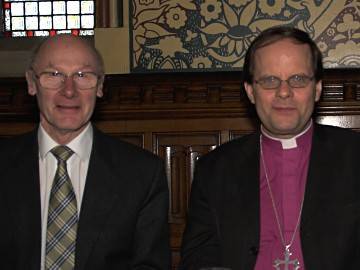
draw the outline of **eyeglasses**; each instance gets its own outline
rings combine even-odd
[[[93,72],[84,72],[80,71],[69,75],[66,75],[57,71],[43,72],[37,75],[34,70],[35,77],[39,80],[40,85],[44,88],[52,90],[57,90],[61,88],[65,85],[67,78],[71,78],[75,85],[77,89],[81,90],[85,90],[93,88],[97,86],[100,76]]]
[[[289,78],[285,80],[281,80],[280,78],[274,76],[270,76],[262,78],[258,80],[254,80],[256,84],[260,84],[260,85],[263,89],[267,89],[269,90],[274,89],[278,89],[281,85],[282,82],[286,82],[291,88],[302,88],[307,87],[310,82],[315,78],[304,75],[295,74],[295,75],[290,76]]]

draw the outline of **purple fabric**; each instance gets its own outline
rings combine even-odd
[[[269,179],[285,240],[285,244],[289,244],[297,223],[302,200],[305,189],[312,139],[313,127],[311,126],[307,131],[296,139],[297,147],[289,149],[283,149],[281,142],[262,135],[264,158]],[[263,165],[260,158],[260,242],[260,246],[255,270],[274,269],[273,264],[275,259],[284,259],[284,248],[282,244],[277,223],[267,185]],[[299,226],[294,241],[290,248],[292,255],[290,259],[298,259],[300,263],[300,269],[305,270],[304,265],[301,247],[300,234],[300,224]]]

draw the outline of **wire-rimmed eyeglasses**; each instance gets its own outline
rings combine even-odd
[[[258,84],[264,89],[272,90],[273,89],[277,89],[280,87],[282,82],[286,82],[290,88],[303,88],[308,86],[309,84],[314,78],[312,75],[312,77],[305,75],[296,74],[291,76],[287,79],[283,80],[275,76],[269,76],[261,78],[258,80],[254,80],[254,82]]]
[[[62,88],[65,84],[67,79],[71,78],[75,85],[77,89],[82,90],[87,90],[96,87],[101,76],[94,72],[84,72],[80,71],[67,75],[57,71],[47,71],[36,74],[34,70],[32,71],[39,82],[41,87],[51,90],[57,90]]]

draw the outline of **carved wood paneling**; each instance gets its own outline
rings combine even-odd
[[[158,155],[164,160],[170,191],[170,206],[169,219],[171,234],[171,245],[173,252],[173,269],[175,269],[179,259],[179,251],[182,235],[186,220],[186,212],[194,167],[197,159],[220,144],[252,132],[258,127],[258,121],[253,107],[249,102],[241,85],[241,72],[219,72],[217,73],[180,73],[112,75],[106,77],[104,98],[98,100],[93,120],[100,129],[109,134],[144,148]],[[316,107],[314,115],[317,122],[360,130],[360,71],[355,69],[342,70],[326,70],[323,82],[323,95]],[[0,138],[8,137],[31,130],[38,121],[38,112],[35,99],[27,94],[25,78],[0,78]]]
[[[186,216],[186,211],[188,203],[188,197],[190,190],[196,159],[212,150],[220,144],[220,135],[218,132],[198,133],[190,132],[192,133],[155,133],[153,142],[155,152],[164,160],[168,183],[170,190],[170,211],[169,222],[172,224],[184,224]],[[175,241],[175,246],[179,247],[180,238]]]
[[[106,77],[104,98],[99,99],[94,118],[100,121],[108,120],[131,119],[171,119],[175,118],[244,117],[255,116],[254,110],[249,102],[241,85],[241,72],[220,72],[216,73],[145,74],[110,75]],[[316,114],[322,116],[348,114],[359,115],[360,103],[360,79],[358,69],[344,69],[342,70],[326,70],[325,77],[323,81],[323,95],[316,109]],[[19,114],[31,121],[37,120],[36,102],[34,98],[28,96],[26,92],[26,84],[24,78],[1,78],[0,83],[0,113],[1,121],[19,121]]]
[[[186,221],[186,214],[195,164],[198,158],[212,150],[219,145],[221,136],[219,132],[200,132],[202,133],[192,132],[187,133],[181,132],[179,133],[155,133],[153,136],[154,152],[158,154],[164,161],[170,195],[169,219],[171,236],[170,243],[173,253],[173,266],[174,270],[180,259],[179,251],[180,249],[182,236]]]

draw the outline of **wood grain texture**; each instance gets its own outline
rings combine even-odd
[[[170,191],[170,204],[169,219],[171,234],[171,246],[173,250],[173,266],[175,270],[178,261],[182,235],[186,220],[186,213],[194,168],[197,159],[224,142],[254,131],[258,126],[258,121],[253,107],[249,102],[241,85],[241,72],[225,72],[221,73],[177,73],[114,75],[106,77],[104,98],[98,100],[93,119],[94,123],[104,132],[144,148],[158,155],[164,160]],[[323,95],[314,112],[314,118],[320,123],[360,130],[360,69],[335,69],[326,71],[323,83]],[[9,137],[31,130],[38,122],[38,112],[35,98],[27,96],[25,78],[1,78],[0,83],[0,137]]]

